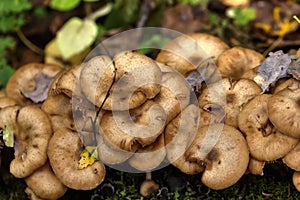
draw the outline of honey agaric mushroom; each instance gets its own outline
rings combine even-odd
[[[57,66],[44,64],[35,63],[31,63],[23,66],[18,69],[10,78],[7,84],[6,88],[6,92],[7,96],[16,100],[18,104],[22,106],[30,104],[32,104],[32,101],[24,96],[24,94],[28,92],[32,92],[36,89],[37,85],[34,78],[39,74],[42,74],[48,77],[53,78],[54,78],[57,73],[61,70],[61,68]]]
[[[179,169],[183,172],[187,174],[195,174],[203,171],[203,167],[198,162],[194,162],[194,160],[190,160],[185,154],[185,153],[195,136],[198,127],[199,115],[198,108],[195,104],[191,104],[185,108],[179,115],[168,124],[166,128],[164,133],[165,137],[165,145],[167,153],[167,158],[170,163]]]
[[[47,160],[47,146],[52,134],[51,123],[46,113],[45,113],[37,107],[33,106],[26,106],[22,108],[18,106],[12,106],[4,108],[0,110],[0,128],[7,127],[14,134],[15,138],[15,158],[10,164],[10,171],[15,177],[19,178],[23,178],[28,176],[34,172],[35,170],[44,165]]]
[[[54,200],[59,198],[63,196],[67,189],[59,180],[55,175],[52,170],[48,162],[45,165],[38,169],[32,174],[24,179],[27,185],[32,191],[35,195],[43,199],[47,199]]]
[[[263,169],[265,165],[266,162],[264,161],[260,161],[256,159],[251,157],[249,163],[248,168],[248,172],[252,174],[257,175],[263,176],[264,174]]]
[[[276,94],[275,94],[268,100],[267,107],[268,115],[270,120],[275,127],[284,134],[288,136],[296,138],[300,138],[300,83],[297,87],[289,88],[282,90]]]
[[[251,155],[251,156],[260,161],[273,161],[281,158],[294,148],[297,143],[298,143],[298,139],[293,138],[283,134],[273,126],[273,124],[269,121],[267,109],[267,102],[274,97],[270,94],[263,94],[258,96],[257,96],[244,106],[238,117],[238,124],[241,131],[245,134]]]
[[[253,98],[257,95],[261,93],[261,89],[254,81],[247,79],[241,79],[232,83],[229,78],[225,78],[217,82],[211,84],[206,88],[202,92],[198,99],[199,107],[204,110],[209,111],[213,114],[215,108],[219,110],[224,110],[226,116],[225,123],[232,126],[237,127],[237,117],[243,105]]]
[[[176,70],[184,76],[186,77],[187,75],[197,68],[201,61],[207,58],[212,57],[215,59],[223,52],[229,48],[227,44],[226,44],[220,39],[214,36],[208,34],[202,33],[190,33],[192,34],[183,35],[171,41],[166,45],[164,46],[162,51],[157,55],[156,61],[167,65]],[[206,74],[212,75],[212,72],[209,71],[212,69],[208,69]],[[211,70],[213,71],[216,69]]]
[[[82,149],[82,143],[78,134],[78,133],[66,128],[63,128],[55,132],[49,143],[48,150],[48,155],[50,163],[55,174],[62,183],[68,187],[73,189],[80,190],[90,190],[96,188],[104,180],[105,174],[105,169],[104,165],[99,162],[96,162],[90,165],[83,169],[79,169],[79,154]]]
[[[291,78],[289,79],[279,83],[274,89],[273,94],[279,93],[280,91],[285,89],[288,88],[292,90],[300,87],[300,81],[297,80],[293,78]],[[281,80],[277,81],[278,82]]]
[[[282,160],[283,162],[284,163],[290,168],[296,171],[300,171],[300,143],[299,143],[289,152],[288,153],[288,154],[284,156]]]
[[[0,108],[8,107],[9,106],[13,106],[18,104],[14,99],[4,96],[5,97],[0,97]]]
[[[0,90],[0,98],[5,97],[6,97],[6,95],[5,91]]]
[[[142,184],[140,187],[140,194],[145,197],[148,198],[152,196],[150,195],[153,195],[158,191],[159,187],[159,185],[152,180],[152,177],[151,172],[146,172],[146,179]]]
[[[203,126],[199,128],[195,137],[192,143],[185,153],[185,154],[188,159],[205,167],[201,180],[208,187],[212,189],[218,190],[227,188],[234,184],[243,176],[247,169],[249,160],[249,153],[246,141],[240,132],[240,131],[233,127],[225,124],[213,124],[211,125]],[[215,145],[205,158],[201,158],[202,151],[200,150],[205,149],[205,146],[210,146],[210,140],[208,143],[204,143],[204,139],[210,128],[213,131],[221,129],[221,133],[214,133],[216,134],[220,134],[218,139]]]
[[[230,49],[225,51],[218,57],[216,61],[216,65],[218,66],[218,69],[222,77],[226,77],[230,78],[234,80],[238,80],[244,73],[251,69],[256,67],[261,64],[261,63],[264,59],[263,55],[253,50],[241,47],[234,47]]]
[[[133,52],[126,51],[116,55],[113,63],[107,56],[101,56],[95,57],[85,63],[80,77],[80,84],[83,92],[89,100],[99,107],[106,97],[112,83],[114,81],[110,96],[108,97],[103,106],[103,109],[110,110],[126,110],[135,108],[141,105],[148,99],[155,97],[159,92],[162,73],[155,61],[143,55]]]
[[[135,109],[129,111],[118,111],[108,112],[104,114],[101,120],[100,124],[105,140],[109,142],[116,147],[127,151],[134,152],[141,147],[144,147],[154,142],[159,135],[163,132],[165,125],[166,117],[164,109],[159,105],[150,100],[149,100],[141,106]]]
[[[294,185],[296,189],[300,192],[300,172],[296,171],[295,171],[292,178],[293,182]]]

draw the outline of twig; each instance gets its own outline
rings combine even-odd
[[[111,11],[113,6],[112,3],[107,3],[105,6],[100,8],[94,12],[90,14],[86,17],[86,19],[94,21],[98,18],[106,15]]]
[[[31,50],[36,53],[40,55],[44,55],[44,51],[40,48],[31,42],[24,34],[21,29],[17,29],[17,31],[16,32],[21,41]]]

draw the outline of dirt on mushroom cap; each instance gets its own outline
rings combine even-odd
[[[55,174],[62,183],[68,187],[73,189],[80,190],[90,190],[96,188],[104,180],[105,174],[105,169],[104,165],[99,162],[96,162],[89,166],[83,169],[79,169],[79,154],[82,149],[82,144],[80,139],[78,133],[66,128],[63,128],[55,132],[49,143],[48,150],[48,155],[50,163]]]

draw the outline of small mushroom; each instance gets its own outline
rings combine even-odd
[[[101,129],[103,130],[103,134],[104,138],[116,147],[130,152],[134,152],[141,147],[144,147],[153,143],[159,135],[163,132],[165,125],[166,118],[164,110],[160,105],[156,104],[153,101],[149,100],[141,106],[135,109],[129,111],[120,111],[108,112],[104,114],[100,122]]]
[[[264,161],[260,161],[256,159],[251,157],[249,163],[248,168],[248,172],[254,175],[258,175],[263,176],[264,174],[263,169],[265,165],[266,162]]]
[[[23,178],[28,176],[34,172],[35,170],[44,165],[47,160],[47,146],[52,134],[51,123],[46,113],[45,113],[37,107],[33,106],[26,106],[22,108],[18,106],[10,106],[0,110],[0,129],[5,127],[10,130],[14,134],[15,138],[15,158],[10,164],[10,171],[15,177],[19,178]]]
[[[275,94],[268,100],[267,109],[269,118],[273,125],[280,131],[284,134],[288,136],[296,138],[300,138],[300,83],[297,87],[291,88],[287,88]]]
[[[292,178],[293,182],[294,185],[296,189],[300,192],[300,172],[296,171],[295,171]]]
[[[204,110],[209,112],[214,115],[215,110],[219,115],[224,109],[226,117],[225,123],[232,126],[237,127],[237,117],[243,105],[253,98],[257,95],[261,93],[261,89],[254,81],[247,79],[241,79],[232,83],[229,78],[225,78],[220,81],[211,84],[206,87],[202,92],[198,99],[199,107]]]
[[[103,109],[110,110],[126,110],[135,108],[141,105],[148,99],[155,97],[160,92],[161,72],[155,61],[143,55],[137,53],[126,51],[116,55],[113,62],[107,56],[101,56],[95,57],[85,63],[80,77],[80,85],[84,94],[85,94],[87,98],[97,106],[100,107],[107,95],[112,84],[110,94],[103,105]]]
[[[232,78],[233,80],[237,80],[246,72],[251,69],[256,67],[261,64],[261,63],[264,59],[263,55],[253,50],[241,47],[234,47],[230,49],[225,51],[220,55],[216,61],[216,64],[218,67],[220,74],[224,77]]]
[[[229,48],[227,44],[226,44],[220,39],[214,36],[208,34],[202,33],[190,33],[192,34],[183,35],[174,39],[164,46],[162,51],[157,55],[156,61],[167,65],[176,70],[184,76],[186,77],[187,75],[197,68],[198,65],[205,59],[211,57],[215,59],[223,52]],[[215,69],[208,69],[207,72],[208,77],[211,76]]]
[[[198,108],[195,104],[191,104],[185,108],[178,116],[169,123],[165,129],[164,136],[165,134],[165,145],[167,153],[167,158],[170,163],[179,169],[183,172],[187,174],[195,174],[203,171],[203,167],[197,162],[188,158],[185,153],[194,138],[198,128],[199,114]]]
[[[27,177],[25,179],[27,185],[32,191],[35,195],[43,199],[57,199],[63,196],[67,189],[59,180],[55,175],[52,170],[48,162],[45,165],[35,171],[34,173]]]
[[[273,94],[276,94],[280,92],[280,91],[285,89],[288,88],[292,90],[298,88],[300,88],[300,81],[297,80],[293,78],[290,78],[290,79],[280,82],[280,80],[276,82],[276,87],[274,89]],[[279,81],[280,83],[277,86],[277,84]]]
[[[22,106],[30,104],[32,104],[32,101],[24,96],[25,93],[29,92],[33,92],[36,88],[37,87],[36,83],[34,79],[37,75],[41,73],[47,76],[47,77],[51,77],[53,78],[61,69],[60,67],[52,65],[35,63],[30,63],[19,68],[10,78],[7,84],[6,89],[6,93],[8,97],[12,98],[17,101],[18,104]]]
[[[296,171],[300,171],[300,143],[299,143],[289,152],[288,153],[288,154],[284,156],[282,160],[283,162],[284,163],[290,168]]]
[[[283,134],[277,129],[273,125],[270,121],[268,117],[267,106],[268,101],[274,97],[270,94],[263,94],[257,96],[244,106],[238,117],[238,125],[241,131],[245,134],[251,155],[254,158],[260,161],[271,161],[282,158],[284,156],[295,147],[299,140]]]
[[[140,187],[140,194],[144,197],[148,198],[157,193],[158,189],[159,189],[159,185],[152,180],[151,172],[146,172],[146,179],[142,184]]]
[[[66,128],[63,128],[55,132],[49,143],[48,150],[48,155],[50,163],[55,174],[62,183],[68,187],[73,189],[80,190],[90,190],[96,188],[104,180],[105,174],[105,169],[104,165],[99,162],[96,162],[86,168],[80,169],[79,164],[79,154],[82,149],[82,143],[79,136],[77,132],[71,130]]]
[[[225,124],[211,124],[213,125],[203,126],[199,128],[195,137],[192,143],[185,153],[186,157],[191,161],[197,163],[205,168],[201,179],[203,183],[209,188],[217,190],[224,189],[233,185],[243,176],[247,169],[249,161],[249,153],[247,143],[240,131],[233,127]],[[215,144],[209,153],[204,157],[202,157],[203,153],[202,151],[206,149],[211,147],[211,143]],[[209,134],[209,130],[214,132],[213,136],[209,140],[205,139],[207,134]],[[217,141],[215,142],[213,137],[217,137]],[[220,131],[218,134],[218,129]]]

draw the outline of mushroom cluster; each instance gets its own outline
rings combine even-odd
[[[166,45],[155,60],[133,51],[124,51],[111,58],[105,55],[96,56],[79,65],[64,69],[55,66],[34,63],[23,66],[10,78],[5,93],[0,93],[0,129],[9,129],[15,138],[15,159],[11,162],[10,171],[16,178],[24,178],[27,184],[26,192],[31,199],[56,199],[62,196],[68,188],[79,190],[90,190],[100,185],[105,177],[105,164],[125,171],[136,172],[146,172],[149,179],[149,173],[170,163],[186,174],[202,173],[201,180],[207,187],[218,190],[232,186],[247,172],[263,175],[264,163],[280,159],[295,172],[293,179],[294,184],[300,192],[300,161],[299,157],[300,147],[299,141],[300,135],[300,81],[294,78],[278,80],[267,93],[257,81],[257,74],[264,58],[260,53],[241,47],[230,47],[217,37],[201,33],[195,33],[178,37]],[[152,187],[141,190],[144,196],[150,196],[149,191],[154,192],[158,189],[158,185],[147,179]]]

